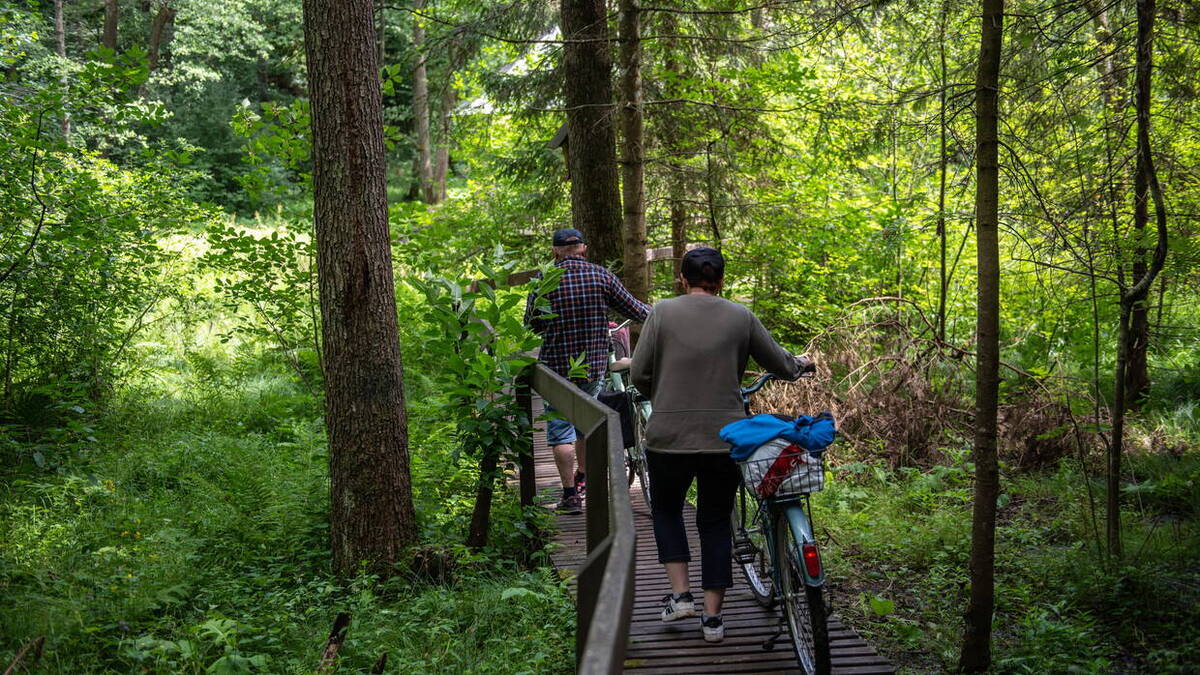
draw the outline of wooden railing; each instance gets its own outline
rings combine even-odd
[[[577,572],[577,622],[576,645],[577,672],[586,674],[619,673],[623,668],[635,590],[636,537],[632,509],[624,466],[624,452],[618,414],[542,364],[537,362],[530,370],[527,384],[577,428],[583,436],[577,441],[585,445],[588,483],[586,522],[588,556]],[[520,469],[520,485],[522,504],[531,505],[536,492],[532,453],[524,453]],[[531,411],[529,388],[519,393],[525,411]]]

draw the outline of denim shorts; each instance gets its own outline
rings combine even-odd
[[[571,423],[565,419],[561,418],[549,418],[546,423],[546,431],[547,445],[552,447],[558,445],[573,444],[576,440],[576,433],[575,429]],[[548,414],[554,410],[549,404],[545,404],[545,410]]]
[[[569,421],[561,417],[553,417],[546,420],[546,430],[547,445],[551,447],[575,443],[577,436],[576,430]],[[578,386],[587,394],[594,397],[602,388],[603,380],[595,380]],[[544,402],[544,409],[546,413],[551,413],[555,410],[548,402]]]

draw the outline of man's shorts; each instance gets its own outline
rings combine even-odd
[[[551,447],[575,443],[577,436],[576,430],[569,421],[561,417],[552,417],[546,421],[546,431],[547,445]],[[587,394],[594,397],[602,387],[603,380],[596,380],[578,386]],[[544,402],[545,413],[551,413],[555,410],[548,402]]]
[[[560,445],[573,444],[576,440],[576,430],[570,422],[562,418],[549,418],[546,423],[546,431],[547,445],[552,447]],[[553,408],[547,403],[545,409],[547,413],[553,412]]]

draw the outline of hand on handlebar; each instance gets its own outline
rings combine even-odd
[[[816,364],[809,358],[805,355],[797,355],[793,357],[800,367],[800,377],[812,377],[816,371]]]

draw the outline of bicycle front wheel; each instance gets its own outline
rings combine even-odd
[[[783,600],[785,613],[797,659],[803,671],[809,675],[826,674],[831,671],[831,657],[825,605],[822,586],[810,586],[805,583],[804,563],[801,554],[803,542],[796,537],[785,509],[781,509],[774,516],[774,539],[779,567],[780,594]]]

